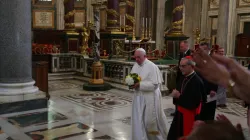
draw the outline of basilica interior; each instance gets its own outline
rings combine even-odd
[[[0,140],[55,140],[59,139],[72,140],[131,140],[131,110],[133,91],[126,86],[124,80],[131,70],[135,61],[133,55],[136,48],[144,48],[147,53],[147,58],[156,64],[160,70],[164,81],[160,88],[162,95],[163,108],[168,121],[168,130],[173,118],[170,114],[174,112],[174,106],[172,102],[172,97],[168,96],[170,91],[175,88],[176,67],[178,62],[179,46],[180,41],[187,40],[190,49],[204,40],[212,45],[216,44],[224,48],[227,56],[233,58],[246,67],[249,63],[250,53],[249,49],[250,41],[250,0],[244,0],[21,0],[1,0],[0,5],[1,10],[0,15],[0,31],[0,45],[6,47],[0,47]],[[225,114],[234,124],[241,123],[247,139],[250,139],[246,122],[247,111],[242,105],[242,101],[229,94],[226,108],[217,108],[216,113]]]

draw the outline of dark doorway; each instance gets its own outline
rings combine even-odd
[[[250,36],[250,22],[244,22],[244,29],[243,34]]]

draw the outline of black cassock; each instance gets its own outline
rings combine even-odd
[[[204,103],[201,111],[200,118],[203,121],[210,121],[214,120],[216,108],[217,101],[216,100],[214,101],[208,102],[208,103]],[[206,102],[207,100],[207,95],[210,95],[210,92],[213,91],[217,92],[218,86],[219,85],[216,85],[208,81],[201,76],[197,73],[201,78],[204,84],[205,92],[205,97],[204,101]]]
[[[179,67],[177,69],[176,84],[177,87],[178,85],[181,81],[182,73]],[[188,50],[188,51],[184,53],[180,53],[179,56],[178,67],[180,64],[181,59],[185,57],[190,55],[191,54],[191,50]],[[177,101],[177,99],[173,98],[173,104],[175,105]]]
[[[203,99],[204,91],[204,87],[203,82],[199,76],[194,72],[194,73],[186,77],[182,76],[180,82],[177,86],[177,90],[182,94],[180,96],[176,102],[177,109],[170,128],[168,135],[168,140],[179,140],[177,139],[183,136],[187,136],[191,131],[193,126],[194,121],[199,119],[199,116]]]

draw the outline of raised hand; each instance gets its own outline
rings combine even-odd
[[[233,93],[238,97],[247,102],[250,103],[250,96],[249,92],[250,88],[250,72],[245,68],[239,64],[239,63],[232,59],[225,57],[216,55],[212,57],[219,63],[225,66],[227,69],[230,75],[230,77],[235,83],[235,85],[233,89]]]
[[[215,84],[221,85],[222,86],[227,87],[228,82],[230,79],[230,75],[227,69],[222,65],[220,65],[215,61],[207,54],[201,49],[197,49],[197,51],[193,54],[193,58],[196,64],[196,65],[195,69],[207,80]]]

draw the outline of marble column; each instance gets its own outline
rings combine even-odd
[[[94,3],[92,4],[93,8],[94,20],[94,24],[96,28],[97,32],[97,36],[100,40],[100,31],[99,33],[100,29],[100,9],[101,3]]]
[[[157,18],[156,23],[156,34],[157,32],[156,37],[156,49],[163,49],[163,47],[165,43],[164,40],[165,42],[164,36],[164,32],[165,28],[164,30],[165,13],[165,0],[158,0],[157,5],[157,15],[156,20]]]
[[[226,54],[229,56],[234,56],[235,48],[235,38],[237,34],[237,21],[236,23],[237,19],[237,12],[236,14],[235,10],[236,12],[237,0],[230,0],[229,3],[229,11],[228,26],[227,45],[227,49]]]
[[[202,0],[202,12],[201,16],[202,14],[201,19],[201,30],[200,28],[201,32],[201,36],[200,34],[201,38],[206,38],[208,37],[207,33],[208,29],[207,28],[208,16],[209,0]]]
[[[126,3],[126,22],[125,20],[126,28],[126,33],[130,35],[131,37],[133,32],[135,21],[135,0],[127,0]]]
[[[57,0],[56,5],[57,12],[56,10],[57,16],[57,30],[63,30],[64,28],[64,1],[62,0]]]
[[[184,0],[174,0],[173,5],[174,9],[173,10],[173,15],[172,28],[168,35],[173,36],[184,36],[183,33],[182,28],[183,30],[182,26],[183,28],[183,12],[184,6],[183,4]]]
[[[87,21],[91,21],[93,24],[94,19],[94,15],[93,11],[92,0],[86,0],[87,16]]]
[[[117,0],[113,1],[115,0],[108,0],[107,3],[107,28],[105,28],[109,31],[120,31],[119,20],[119,1]]]
[[[135,3],[135,20],[136,24],[134,25],[136,26],[135,29],[136,27],[135,32],[136,37],[140,36],[141,19],[142,19],[140,15],[141,7],[141,0],[136,0]]]
[[[183,30],[184,34],[190,37],[188,40],[190,48],[193,48],[195,43],[196,43],[195,40],[196,39],[194,35],[194,30],[196,30],[198,28],[200,31],[201,15],[201,9],[202,11],[201,2],[203,1],[199,0],[193,0],[191,1],[185,1],[185,16],[184,27],[183,25],[184,29]]]
[[[218,23],[217,36],[217,43],[219,46],[224,48],[226,53],[227,51],[227,43],[228,27],[229,10],[229,1],[227,0],[220,0],[219,7]]]
[[[16,95],[27,94],[37,92],[38,88],[33,86],[35,82],[32,78],[31,43],[31,4],[30,0],[1,0],[0,9],[5,12],[0,12],[0,18],[5,20],[0,20],[0,45],[1,43],[0,52],[0,95],[9,95],[7,96]]]
[[[101,32],[106,31],[107,23],[107,6],[106,2],[103,2],[100,7],[99,9],[100,11],[100,31],[103,31]]]
[[[65,13],[64,19],[65,21],[65,29],[70,29],[75,28],[74,21],[74,12],[75,14],[74,8],[74,4],[75,0],[64,0],[64,5],[65,11],[64,9]]]

